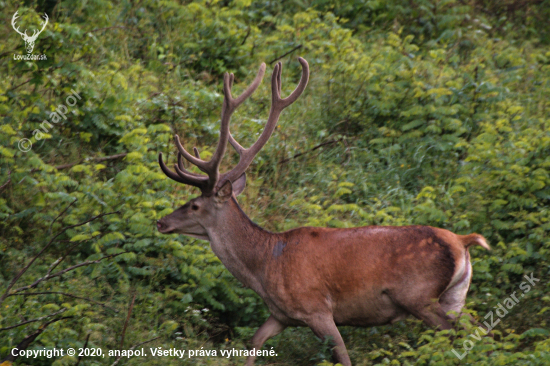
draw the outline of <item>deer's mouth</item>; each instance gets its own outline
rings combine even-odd
[[[159,221],[157,221],[157,228],[160,233],[167,234],[173,233],[175,230],[175,228],[172,228],[165,224]]]
[[[177,233],[189,236],[194,238],[208,241],[210,240],[208,236],[208,235],[201,233],[195,233],[189,232],[177,231],[177,228],[171,227],[168,225],[160,221],[157,221],[157,228],[160,233],[165,234],[170,234]]]

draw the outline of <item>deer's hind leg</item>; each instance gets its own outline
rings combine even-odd
[[[325,314],[321,315],[316,315],[312,318],[308,319],[306,323],[312,330],[316,336],[323,340],[330,337],[334,347],[332,350],[334,360],[345,366],[351,366],[351,362],[346,347],[339,331],[334,321],[332,314]]]

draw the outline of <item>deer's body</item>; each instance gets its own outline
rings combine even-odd
[[[244,149],[229,135],[229,118],[231,113],[259,84],[265,65],[261,67],[254,83],[237,99],[230,97],[231,76],[225,78],[225,94],[220,141],[211,161],[201,161],[197,149],[194,157],[187,153],[176,138],[179,153],[176,174],[168,169],[159,156],[160,167],[169,177],[179,182],[200,187],[202,194],[157,222],[161,233],[179,233],[210,241],[212,249],[231,273],[246,286],[258,293],[267,304],[271,315],[255,334],[251,342],[253,348],[259,349],[267,339],[281,332],[288,326],[309,326],[319,338],[330,337],[335,345],[333,351],[335,360],[347,366],[352,365],[336,325],[368,326],[388,324],[412,315],[432,326],[448,330],[454,312],[459,314],[464,305],[472,274],[468,250],[469,245],[478,245],[490,249],[482,236],[475,234],[460,236],[447,230],[424,226],[385,227],[375,226],[341,229],[304,227],[281,233],[272,233],[253,223],[239,207],[236,197],[245,187],[245,171],[252,158],[266,142],[276,125],[280,112],[297,98],[307,83],[307,63],[300,58],[304,71],[298,88],[286,99],[280,99],[280,64],[276,66],[273,76],[273,102],[266,128],[257,142],[250,149]],[[218,167],[228,140],[242,157],[236,168],[220,176]],[[182,163],[182,156],[207,173],[208,177],[186,171]],[[254,357],[248,357],[247,365],[253,365]]]
[[[281,233],[271,233],[254,224],[238,206],[236,200],[232,199],[224,213],[224,227],[215,226],[206,230],[214,252],[235,277],[260,295],[275,318],[285,325],[307,325],[307,317],[322,312],[330,313],[337,325],[370,326],[387,324],[411,315],[422,316],[423,308],[445,293],[443,310],[460,312],[471,277],[471,270],[467,245],[478,244],[481,237],[477,235],[459,236],[446,230],[425,226],[410,226],[396,227],[372,226],[344,229],[304,227]]]

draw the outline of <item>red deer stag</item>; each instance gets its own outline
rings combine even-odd
[[[280,333],[288,326],[308,326],[320,338],[330,337],[334,344],[333,355],[336,361],[348,366],[351,362],[337,325],[368,326],[388,324],[412,315],[431,326],[449,330],[453,317],[445,314],[450,311],[461,313],[472,276],[468,247],[478,245],[490,249],[483,237],[477,234],[459,235],[443,229],[426,226],[385,227],[373,226],[343,229],[304,227],[281,233],[272,233],[253,223],[241,209],[236,199],[245,187],[245,171],[255,156],[266,143],[275,129],[281,112],[301,95],[307,84],[309,76],[309,65],[303,58],[299,58],[302,68],[302,76],[297,88],[285,99],[281,98],[281,63],[275,65],[272,76],[272,103],[266,126],[259,138],[250,148],[245,149],[230,135],[229,126],[231,115],[240,104],[253,93],[263,79],[265,64],[261,65],[253,83],[236,99],[231,96],[234,74],[224,75],[224,94],[219,141],[210,161],[200,159],[199,151],[195,148],[193,156],[186,151],[176,134],[175,143],[179,152],[175,172],[168,169],[159,153],[159,166],[168,177],[178,182],[200,188],[201,194],[156,223],[160,233],[178,233],[209,241],[213,251],[236,278],[259,294],[272,314],[251,339],[252,349],[259,350],[266,340]],[[228,141],[241,157],[235,168],[223,174],[218,172]],[[184,168],[182,156],[197,167],[207,175],[193,173]],[[253,365],[255,357],[249,356],[246,365]]]

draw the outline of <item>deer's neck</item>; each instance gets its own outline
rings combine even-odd
[[[235,199],[231,198],[225,208],[219,215],[216,226],[207,229],[212,249],[229,271],[246,286],[251,288],[261,295],[263,291],[261,281],[261,272],[265,265],[270,249],[277,240],[277,234],[272,233],[262,228],[250,220],[247,215],[243,212]]]

